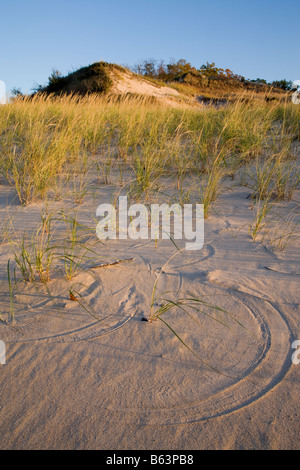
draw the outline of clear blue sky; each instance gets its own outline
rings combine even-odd
[[[300,30],[300,0],[254,0],[250,1],[230,0],[83,0],[0,0],[0,80],[5,80],[8,90],[17,87],[28,93],[37,83],[45,84],[53,68],[58,70],[63,74],[100,60],[126,65],[133,65],[143,59],[150,57],[164,60],[185,58],[197,68],[207,61],[216,63],[219,67],[228,68],[248,78],[264,78],[268,81],[279,79],[295,80],[300,78],[299,42]]]

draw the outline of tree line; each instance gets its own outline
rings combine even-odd
[[[208,79],[212,78],[227,79],[234,79],[243,82],[255,83],[259,85],[268,85],[285,90],[291,89],[292,81],[287,81],[286,79],[273,81],[274,82],[268,83],[265,79],[258,78],[254,80],[247,79],[243,76],[235,73],[231,70],[227,68],[220,68],[213,62],[201,65],[198,69],[189,62],[184,59],[177,60],[177,61],[171,59],[169,63],[165,63],[164,60],[157,60],[153,58],[149,58],[141,61],[131,68],[134,72],[149,78],[154,78],[166,82],[174,81],[187,74],[192,74],[207,77]]]

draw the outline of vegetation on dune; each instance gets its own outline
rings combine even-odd
[[[197,68],[184,59],[172,60],[168,63],[151,58],[142,61],[129,69],[113,64],[101,61],[78,69],[64,76],[59,71],[54,69],[49,77],[47,85],[37,85],[34,94],[59,95],[63,94],[83,96],[89,94],[106,94],[111,90],[115,74],[134,72],[137,76],[149,80],[155,86],[171,85],[180,92],[189,95],[202,93],[221,98],[226,94],[233,94],[244,92],[258,95],[265,94],[265,100],[284,99],[285,94],[291,90],[292,82],[285,79],[281,80],[276,80],[270,83],[261,78],[253,79],[247,79],[243,76],[235,73],[228,68],[220,68],[213,62],[204,64]],[[18,98],[23,96],[20,89],[14,88],[11,93],[11,98]]]
[[[21,202],[27,204],[35,200],[52,196],[59,197],[62,186],[66,192],[70,188],[74,202],[81,202],[87,191],[87,172],[94,172],[108,184],[113,169],[119,176],[119,184],[127,184],[129,193],[136,198],[146,197],[161,186],[163,178],[174,179],[175,186],[184,200],[184,181],[188,175],[193,179],[194,195],[201,190],[200,199],[208,204],[218,197],[224,176],[234,176],[241,167],[249,164],[262,155],[250,180],[263,181],[265,168],[272,169],[267,175],[273,179],[261,194],[270,193],[280,199],[289,197],[298,180],[288,177],[294,170],[293,157],[291,147],[294,140],[299,139],[300,131],[299,107],[289,103],[244,102],[240,100],[231,105],[217,109],[211,106],[204,110],[195,108],[169,108],[154,100],[132,95],[123,98],[87,96],[81,98],[72,96],[49,97],[37,94],[34,98],[17,99],[0,109],[0,124],[1,128],[0,143],[0,174],[15,187]],[[126,171],[129,179],[126,183],[123,178]],[[271,160],[265,163],[264,155]]]
[[[168,83],[177,82],[192,86],[196,88],[205,89],[215,89],[223,88],[241,90],[249,90],[257,93],[264,92],[270,92],[271,90],[279,95],[283,92],[291,89],[292,82],[284,79],[274,81],[270,83],[263,79],[259,78],[254,80],[248,79],[241,75],[234,73],[231,69],[217,67],[214,62],[204,64],[197,68],[183,58],[177,61],[173,60],[166,64],[163,60],[159,61],[151,58],[142,61],[133,67],[133,71],[146,77]]]
[[[57,95],[64,94],[73,94],[82,96],[93,93],[102,94],[108,92],[113,83],[110,74],[112,70],[126,71],[120,66],[104,62],[96,62],[91,65],[81,68],[63,77],[58,70],[53,70],[48,79],[48,84],[45,86],[38,86],[37,93],[53,94]]]
[[[100,79],[103,91],[111,85],[108,71],[115,70],[120,72],[126,70],[110,64],[98,63],[63,77],[55,71],[49,79],[48,92],[41,92],[29,97],[16,96],[9,104],[0,108],[0,175],[15,188],[21,204],[28,204],[34,201],[70,197],[75,204],[80,204],[91,190],[90,185],[97,178],[97,183],[114,184],[116,188],[125,188],[130,199],[148,201],[151,197],[163,194],[173,202],[195,202],[204,204],[205,217],[209,216],[224,191],[224,181],[242,175],[243,182],[252,190],[251,197],[259,210],[256,222],[260,228],[269,213],[270,203],[290,199],[299,182],[299,172],[293,151],[293,142],[300,139],[300,108],[287,101],[244,100],[243,95],[224,107],[193,108],[189,107],[171,108],[151,96],[143,96],[132,93],[118,95],[93,93]],[[183,71],[197,75],[197,71],[188,72],[189,66],[185,61],[179,61],[170,71],[175,74]],[[215,68],[210,65],[202,68],[202,73],[208,77]],[[260,231],[252,228],[253,240]],[[229,71],[222,71],[217,73],[230,75]]]

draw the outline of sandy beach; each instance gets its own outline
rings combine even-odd
[[[205,220],[205,237],[203,249],[196,251],[182,251],[161,271],[163,266],[176,250],[170,240],[109,240],[100,248],[105,260],[129,260],[123,263],[81,271],[70,282],[59,276],[46,284],[20,282],[14,295],[15,325],[0,324],[0,338],[6,346],[6,363],[0,365],[0,443],[1,449],[167,449],[171,450],[208,449],[299,449],[299,365],[292,363],[292,342],[300,337],[299,320],[299,294],[300,264],[299,239],[294,239],[284,251],[272,251],[263,243],[253,242],[248,229],[252,216],[248,188],[237,186],[223,194],[209,218]],[[188,346],[199,354],[201,361],[160,321],[146,322],[140,320],[148,315],[153,285],[159,272],[158,290],[175,299],[188,295],[197,297],[230,313],[230,317],[223,315],[224,324],[198,312],[196,324],[179,310],[174,310],[165,317],[173,329]],[[23,207],[17,203],[14,190],[3,182],[0,186],[0,215],[2,221],[11,214],[14,228],[30,230],[38,220],[44,203],[36,203]],[[7,260],[13,258],[11,244],[3,242],[0,246],[1,300],[1,315],[5,320],[10,310],[10,297],[7,278]],[[98,196],[102,201],[111,199],[111,186],[99,187],[96,198],[88,198],[77,208],[79,220],[88,221],[95,215]],[[289,211],[296,207],[300,197],[300,192],[296,189],[290,202],[281,204],[281,211]],[[83,303],[70,300],[69,289],[76,285]],[[89,305],[97,316],[93,317],[81,305]],[[52,202],[52,208],[59,208],[61,203]]]

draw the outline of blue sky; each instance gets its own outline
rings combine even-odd
[[[165,60],[185,58],[197,68],[207,61],[216,63],[219,67],[228,68],[248,78],[264,78],[268,81],[279,79],[295,80],[300,79],[299,34],[300,0],[253,0],[248,2],[239,0],[154,0],[150,1],[142,0],[48,0],[0,0],[0,80],[5,81],[8,90],[17,87],[28,93],[37,83],[45,84],[53,68],[58,70],[63,74],[100,60],[126,65],[132,65],[148,57]]]

